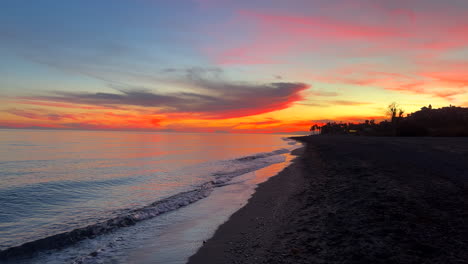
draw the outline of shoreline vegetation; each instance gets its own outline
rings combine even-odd
[[[387,108],[387,113],[390,121],[385,120],[379,123],[374,120],[366,120],[362,123],[329,122],[322,125],[313,125],[310,130],[312,134],[331,135],[353,135],[376,136],[430,136],[441,137],[468,136],[468,107],[462,107],[450,106],[437,109],[433,109],[431,105],[423,107],[417,111],[404,116],[405,111],[396,103],[392,103]]]
[[[258,187],[246,206],[237,211],[228,221],[219,227],[214,236],[205,243],[189,260],[190,264],[200,263],[468,263],[468,177],[468,141],[464,138],[316,136],[293,137],[305,144],[304,148],[294,151],[298,156],[290,166]]]

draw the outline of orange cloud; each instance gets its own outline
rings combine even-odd
[[[468,71],[467,73],[468,66],[467,62],[440,61],[434,60],[419,60],[415,61],[411,71],[407,71],[403,74],[398,72],[384,72],[385,65],[375,65],[357,64],[333,69],[321,74],[313,75],[311,77],[322,82],[350,84],[360,86],[374,86],[383,88],[388,90],[418,94],[425,94],[450,100],[457,95],[462,95],[468,93]],[[372,70],[376,68],[382,69],[378,71]]]

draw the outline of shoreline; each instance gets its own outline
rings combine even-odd
[[[466,224],[468,220],[468,140],[461,138],[386,138],[364,137],[296,137],[306,146],[293,154],[299,155],[290,166],[260,185],[246,205],[230,217],[187,263],[468,263],[468,228]]]
[[[298,208],[290,207],[289,197],[298,195],[303,191],[304,183],[304,179],[301,170],[300,156],[305,148],[303,147],[292,151],[291,155],[298,156],[290,162],[292,163],[276,175],[271,177],[266,181],[258,185],[254,193],[245,206],[234,213],[226,222],[219,226],[214,235],[198,250],[196,254],[190,257],[188,263],[248,263],[247,261],[254,263],[267,252],[265,250],[270,246],[268,241],[272,241],[275,235],[270,228],[281,226],[281,220],[285,219]]]

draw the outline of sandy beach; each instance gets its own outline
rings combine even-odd
[[[296,151],[296,161],[278,174],[259,186],[247,205],[231,216],[188,262],[191,263],[468,263],[468,140],[464,138],[395,138],[373,137],[336,137],[317,136],[295,138],[305,143],[305,147]]]

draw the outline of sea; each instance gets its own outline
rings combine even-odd
[[[232,214],[246,204],[258,184],[275,175],[290,163],[293,158],[291,151],[300,147],[300,143],[290,139],[285,135],[261,134],[125,132],[117,131],[27,130],[2,129],[0,133],[0,263],[185,263],[214,233]]]

